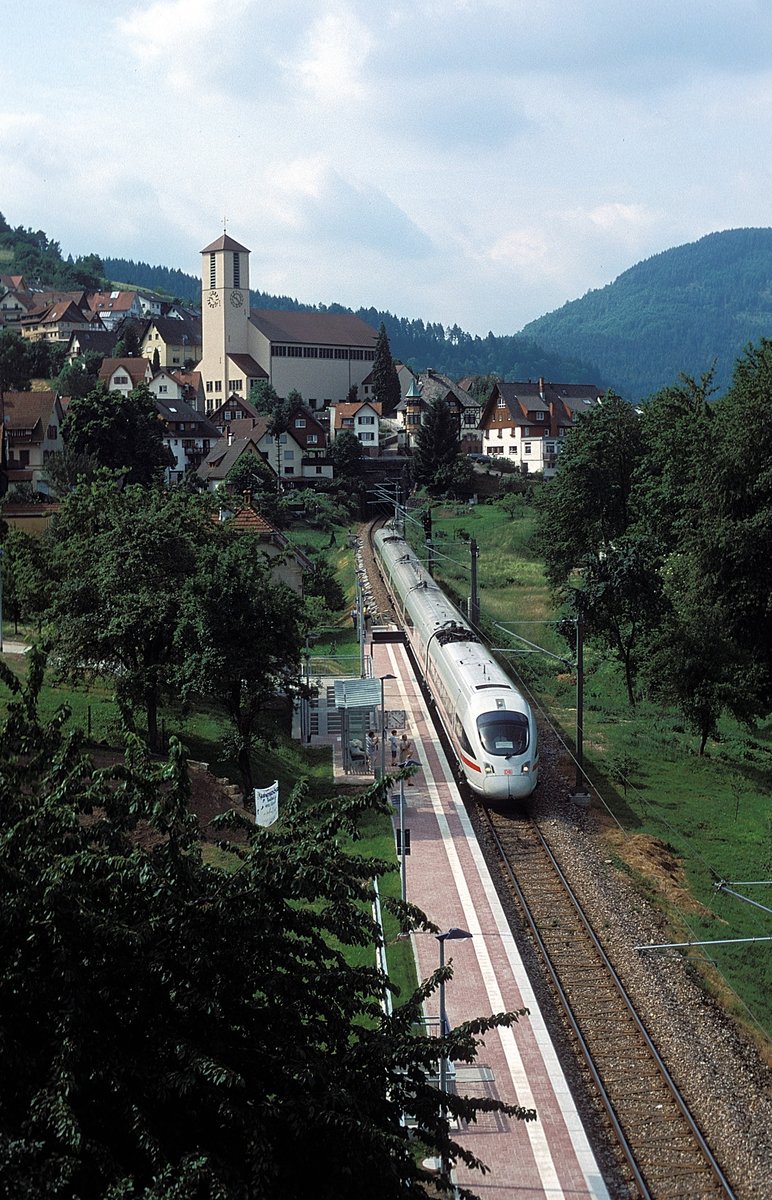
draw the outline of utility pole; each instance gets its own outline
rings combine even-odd
[[[432,536],[432,513],[431,509],[427,509],[422,516],[422,520],[425,536],[425,543],[427,554],[427,569],[429,574],[433,577],[434,569],[434,550]]]
[[[582,607],[578,607],[575,621],[576,639],[576,751],[575,796],[582,796],[586,793],[585,785],[583,763],[583,620]]]
[[[472,538],[470,542],[470,594],[468,604],[468,617],[472,626],[477,627],[480,621],[480,606],[477,571],[477,560],[479,556],[479,551],[476,539]]]

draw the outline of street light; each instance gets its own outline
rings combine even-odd
[[[384,686],[385,680],[395,680],[397,677],[390,673],[380,677],[381,693],[381,779],[385,778],[385,737],[386,731]]]
[[[439,943],[440,949],[440,972],[445,968],[445,940],[454,940],[469,939],[474,936],[468,931],[458,928],[453,928],[435,935]],[[440,1036],[445,1037],[447,1029],[447,1016],[445,1006],[445,979],[441,977],[439,986]],[[447,1088],[447,1078],[448,1060],[443,1052],[440,1061],[440,1091],[444,1098]],[[449,1175],[447,1155],[444,1149],[441,1158],[441,1175],[443,1179]],[[442,1111],[444,1117],[446,1113],[446,1107],[443,1099],[442,1104]]]

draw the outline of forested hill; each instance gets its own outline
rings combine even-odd
[[[251,306],[257,308],[343,313],[353,312],[377,329],[382,321],[388,333],[392,355],[418,370],[432,368],[457,379],[470,375],[494,374],[511,381],[543,377],[553,380],[607,384],[612,381],[601,379],[597,368],[572,356],[567,356],[556,349],[547,350],[531,337],[520,335],[495,336],[491,333],[483,338],[469,334],[457,325],[450,326],[397,316],[387,311],[361,307],[355,310],[339,305],[307,304],[287,296],[278,296],[250,290]],[[125,259],[103,258],[104,270],[112,281],[167,293],[196,305],[200,303],[200,278],[178,270]]]
[[[614,282],[528,324],[522,332],[549,349],[599,364],[600,376],[628,400],[638,400],[675,381],[681,372],[698,378],[716,361],[716,383],[722,392],[730,382],[733,364],[747,344],[772,335],[772,228],[747,228],[715,233],[647,259],[623,273]]]

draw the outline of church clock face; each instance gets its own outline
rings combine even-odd
[[[244,299],[242,292],[238,290],[231,291],[230,300],[231,305],[235,308],[243,307]]]
[[[209,307],[213,309],[218,307],[220,302],[219,294],[215,291],[210,291],[207,300]]]

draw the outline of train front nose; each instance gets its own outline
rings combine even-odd
[[[485,797],[493,800],[510,799],[521,799],[530,795],[536,785],[537,779],[537,773],[535,769],[524,771],[519,767],[515,768],[505,767],[499,771],[485,774],[483,781],[483,793]]]

